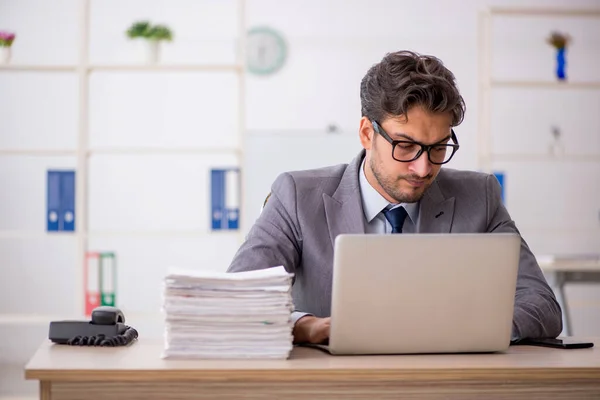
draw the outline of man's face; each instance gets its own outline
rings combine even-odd
[[[411,203],[419,201],[436,177],[441,167],[430,162],[425,151],[419,158],[410,162],[398,162],[392,156],[392,145],[373,129],[371,122],[366,117],[362,117],[360,125],[360,136],[361,142],[366,151],[365,173],[369,182],[384,198],[393,203]],[[412,107],[407,113],[407,119],[400,117],[378,121],[383,130],[394,140],[410,140],[428,145],[447,143],[451,132],[451,113],[435,114],[426,111],[420,107]]]

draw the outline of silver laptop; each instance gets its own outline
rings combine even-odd
[[[494,352],[506,350],[510,344],[515,293],[520,251],[520,237],[515,234],[409,234],[389,235],[360,234],[356,235],[339,235],[335,240],[330,339],[326,350],[333,354],[394,354]]]

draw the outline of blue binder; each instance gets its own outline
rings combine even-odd
[[[239,229],[240,207],[240,181],[238,168],[230,168],[226,169],[215,169],[211,170],[211,222],[212,230],[232,230]]]
[[[75,171],[63,171],[61,175],[61,208],[60,208],[64,231],[75,231]]]
[[[47,225],[47,231],[60,231],[59,217],[61,213],[60,207],[61,199],[61,172],[57,171],[47,170],[47,211],[46,215]]]
[[[224,191],[225,181],[225,171],[220,169],[213,169],[211,172],[211,212],[212,230],[220,230],[223,228],[222,223],[225,210],[225,195]]]
[[[494,175],[498,181],[501,187],[501,195],[502,201],[504,204],[505,200],[505,196],[504,177],[504,173],[500,172],[494,172]]]
[[[69,171],[47,170],[47,211],[46,215],[47,227],[47,231],[75,231],[75,171]]]

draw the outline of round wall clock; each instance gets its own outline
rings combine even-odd
[[[247,36],[247,67],[250,73],[261,75],[266,75],[275,73],[284,65],[287,55],[287,47],[285,41],[280,33],[271,28],[265,27],[257,27],[249,30]]]

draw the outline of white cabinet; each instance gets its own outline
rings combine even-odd
[[[89,123],[90,145],[91,149],[120,148],[152,148],[156,149],[181,148],[195,149],[226,148],[232,149],[239,146],[238,119],[238,75],[234,72],[168,72],[162,71],[141,73],[137,72],[102,72],[93,72],[90,79],[90,119]]]
[[[77,315],[78,309],[76,288],[80,287],[79,276],[81,266],[77,263],[76,244],[76,238],[72,235],[59,235],[22,238],[3,238],[0,242],[0,253],[2,257],[2,279],[0,279],[0,328],[2,324],[2,314],[21,314],[71,316]]]
[[[491,61],[491,71],[494,81],[514,81],[555,82],[556,58],[556,50],[545,41],[553,31],[568,33],[573,39],[567,50],[566,61],[567,61],[566,72],[568,80],[572,82],[600,82],[600,76],[600,22],[597,12],[585,12],[577,13],[565,8],[563,12],[550,10],[546,15],[542,9],[537,13],[492,13],[491,30],[491,47],[493,51]]]
[[[521,228],[555,231],[567,236],[573,230],[592,230],[600,228],[600,165],[596,162],[552,162],[535,162],[521,161],[519,162],[500,162],[494,163],[494,170],[501,171],[505,174],[504,182],[505,190],[505,203],[513,218]]]
[[[563,88],[557,87],[545,87],[534,89],[527,87],[516,87],[512,88],[500,87],[494,89],[491,94],[491,119],[490,123],[492,152],[496,156],[527,155],[543,156],[560,155],[586,158],[596,156],[600,162],[600,87],[596,90],[583,90],[572,87]],[[555,135],[556,130],[559,134],[558,141]],[[595,168],[591,164],[585,168]]]
[[[160,64],[185,64],[230,65],[236,63],[238,54],[240,1],[236,0],[150,0],[96,0],[91,2],[90,13],[90,63],[94,65],[113,65],[141,63],[137,57],[138,43],[128,39],[124,32],[133,22],[146,20],[153,24],[165,24],[173,28],[174,40],[160,45]]]
[[[72,117],[78,113],[78,82],[76,74],[67,72],[27,72],[0,74],[0,93],[11,93],[0,97],[0,149],[31,150],[70,150],[74,152],[77,146],[77,119]],[[30,117],[35,114],[35,118]]]
[[[238,161],[234,154],[176,155],[95,155],[90,160],[89,179],[89,231],[153,231],[208,232],[210,225],[210,168],[229,167],[236,166]]]
[[[172,266],[202,270],[225,271],[228,266],[227,260],[231,260],[239,246],[239,241],[236,235],[224,233],[215,235],[140,235],[112,235],[108,236],[92,234],[88,244],[90,251],[113,251],[117,254],[116,267],[117,276],[116,297],[119,306],[127,316],[133,316],[132,325],[137,328],[133,321],[139,316],[159,317],[163,314],[161,308],[163,300],[163,281],[169,267]]]
[[[55,0],[50,2],[34,0],[20,0],[16,2],[3,2],[0,8],[0,29],[18,33],[13,49],[11,63],[18,65],[63,65],[76,63],[78,58],[79,21],[79,0]]]
[[[117,282],[117,305],[139,313],[160,313],[160,282],[167,267],[187,260],[196,268],[225,269],[240,241],[241,231],[211,232],[210,169],[239,167],[244,119],[244,66],[242,55],[245,31],[244,0],[183,0],[173,1],[59,0],[50,3],[28,0],[3,4],[0,14],[0,27],[17,33],[10,64],[0,66],[0,183],[0,262],[9,279],[0,280],[0,326],[20,323],[21,319],[83,317],[85,299],[84,270],[86,252],[115,252],[121,280]],[[46,178],[48,169],[75,170],[75,232],[46,232],[47,185]],[[175,41],[161,44],[160,60],[154,65],[137,58],[125,32],[133,22],[142,20],[172,27]]]
[[[505,204],[535,254],[567,254],[597,252],[600,248],[600,72],[597,66],[600,62],[600,12],[580,10],[546,10],[492,9],[482,20],[481,62],[480,166],[483,170],[504,174]],[[570,34],[573,39],[567,50],[567,80],[559,81],[555,76],[555,50],[545,40],[555,30]]]
[[[63,156],[41,156],[35,157],[24,155],[12,155],[0,157],[0,181],[2,185],[0,192],[0,231],[9,231],[30,232],[40,236],[46,229],[46,208],[47,200],[46,183],[47,170],[53,169],[60,170],[73,170],[76,165],[75,157]]]

